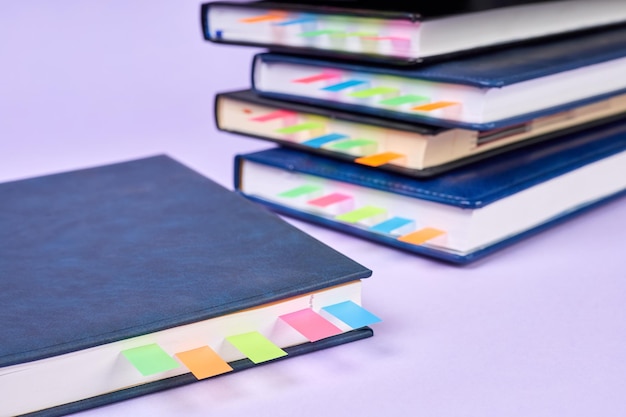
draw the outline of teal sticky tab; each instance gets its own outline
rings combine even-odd
[[[256,364],[285,356],[288,354],[258,332],[254,331],[247,333],[226,337],[226,339],[236,348],[253,362]]]
[[[407,104],[415,104],[429,102],[430,98],[425,96],[413,95],[405,95],[401,96],[390,98],[380,101],[379,104],[391,106],[397,106]]]
[[[398,217],[393,217],[371,227],[370,230],[376,232],[380,233],[391,234],[393,231],[409,225],[414,224],[414,221],[409,219]]]
[[[147,376],[159,373],[178,368],[181,365],[158,345],[155,343],[125,350],[121,352],[142,375]]]
[[[303,142],[301,144],[309,146],[315,148],[319,148],[324,145],[338,140],[347,138],[348,136],[343,134],[333,133],[313,138]]]
[[[370,88],[350,93],[349,95],[356,98],[367,98],[379,95],[388,94],[393,93],[398,91],[398,88],[388,87],[373,87],[375,88]]]
[[[309,194],[313,192],[321,190],[321,187],[315,185],[307,184],[278,194],[279,197],[294,198]]]
[[[362,307],[351,301],[347,301],[340,303],[321,308],[321,309],[335,317],[354,329],[360,328],[366,326],[382,321],[382,320]]]
[[[276,130],[277,133],[289,134],[293,133],[297,133],[302,131],[306,131],[324,127],[324,123],[314,122],[308,122],[285,127]]]
[[[355,210],[335,216],[338,220],[350,223],[356,223],[362,220],[375,216],[386,213],[385,209],[373,206],[366,206]]]

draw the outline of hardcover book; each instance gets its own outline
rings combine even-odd
[[[456,263],[467,263],[611,199],[624,194],[626,189],[626,124],[622,121],[518,149],[433,178],[421,179],[407,177],[287,148],[278,148],[236,157],[235,186],[242,194],[279,212],[414,253]]]
[[[310,0],[294,2],[285,1],[215,2],[203,4],[201,10],[204,37],[211,42],[268,47],[274,50],[293,53],[403,64],[414,64],[424,60],[519,42],[619,23],[626,20],[626,9],[617,1],[604,0],[591,2],[583,1],[552,1],[536,2],[518,1],[514,4],[498,7],[492,2],[419,2],[415,3],[389,2],[320,1]]]
[[[505,152],[621,118],[626,111],[626,95],[621,95],[590,104],[536,118],[530,121],[503,128],[484,131],[436,127],[423,124],[403,122],[384,118],[261,97],[249,90],[217,94],[215,101],[215,118],[217,127],[222,130],[275,142],[281,145],[319,154],[342,160],[416,177],[429,177]]]
[[[538,43],[521,45],[478,55],[414,68],[396,68],[387,66],[345,62],[269,53],[256,55],[252,70],[253,87],[260,95],[324,106],[335,109],[355,111],[413,122],[422,122],[439,126],[487,130],[524,122],[548,113],[553,113],[626,92],[626,78],[622,76],[626,71],[626,26],[610,29]]]
[[[361,306],[360,280],[371,275],[371,271],[293,227],[272,214],[164,155],[115,164],[0,184],[0,275],[2,279],[0,327],[0,416],[31,415],[61,415],[196,381],[201,379],[371,336],[373,331],[366,325],[378,320]]]

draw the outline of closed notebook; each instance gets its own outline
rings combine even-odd
[[[353,63],[269,53],[256,55],[252,69],[253,88],[262,95],[414,122],[422,122],[439,126],[486,130],[521,123],[543,115],[594,102],[626,91],[626,26],[543,42],[521,45],[478,55],[414,68],[397,68],[388,66]]]
[[[2,279],[0,327],[0,416],[31,415],[61,415],[168,388],[259,364],[371,336],[372,332],[362,321],[349,327],[342,314],[360,310],[360,281],[372,272],[255,205],[166,156],[155,157],[0,184],[0,275]],[[332,315],[325,311],[336,311],[338,304],[343,313]]]
[[[441,174],[455,168],[541,141],[550,139],[623,117],[626,110],[626,95],[621,95],[504,128],[485,131],[436,127],[423,124],[395,121],[390,119],[261,97],[248,90],[217,94],[214,106],[216,125],[222,130],[267,140],[298,149],[384,170],[416,177],[427,177]]]
[[[626,187],[626,123],[621,122],[548,141],[494,157],[431,179],[416,179],[286,148],[278,148],[236,157],[235,186],[242,194],[279,212],[414,253],[457,263],[468,263],[605,201],[624,194]]]
[[[493,2],[414,2],[386,1],[375,2],[310,0],[294,2],[284,1],[214,2],[202,4],[201,15],[205,39],[218,43],[259,46],[300,54],[319,55],[360,60],[392,62],[398,64],[414,64],[420,61],[540,38],[618,23],[626,20],[626,10],[619,1],[601,0],[592,2],[582,1],[552,1],[534,2],[518,1],[505,7]]]

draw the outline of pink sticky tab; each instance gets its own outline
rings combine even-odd
[[[313,342],[332,336],[342,333],[341,329],[340,329],[317,313],[309,308],[280,316],[278,317],[300,333],[310,341]]]
[[[259,122],[263,122],[291,117],[297,114],[291,111],[285,110],[278,110],[273,112],[252,118],[249,120]]]
[[[324,72],[319,74],[307,77],[296,79],[291,82],[298,83],[307,84],[316,82],[321,81],[335,79],[341,76],[339,73],[329,72]]]
[[[309,201],[308,204],[320,207],[325,207],[341,202],[352,199],[352,197],[344,194],[336,193],[332,193]]]

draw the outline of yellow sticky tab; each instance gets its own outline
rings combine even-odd
[[[361,164],[370,166],[377,167],[398,159],[405,158],[405,155],[397,153],[391,152],[386,152],[378,154],[372,155],[356,158],[354,162]]]
[[[203,379],[232,371],[233,368],[225,361],[213,350],[207,346],[206,346],[174,354],[192,373],[197,379]]]
[[[414,232],[402,236],[397,239],[400,241],[416,245],[420,245],[430,240],[445,234],[445,232],[441,230],[433,228],[424,228]]]
[[[425,112],[437,110],[442,108],[454,106],[460,104],[456,102],[444,101],[437,101],[439,102],[435,102],[427,104],[414,107],[411,108],[411,110],[418,111],[425,111]]]

